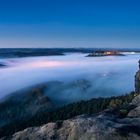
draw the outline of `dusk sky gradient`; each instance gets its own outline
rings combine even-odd
[[[35,47],[35,48],[42,47],[50,48],[51,47],[90,47],[97,48],[101,47],[122,48],[140,48],[140,0],[0,0],[0,48]]]

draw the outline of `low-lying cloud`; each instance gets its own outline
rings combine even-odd
[[[74,54],[68,54],[64,56],[35,57],[6,59],[1,59],[1,61],[10,67],[2,68],[0,70],[0,84],[1,82],[0,91],[0,98],[1,98],[11,93],[24,88],[37,84],[45,82],[54,81],[59,81],[63,83],[52,90],[46,93],[50,98],[54,98],[57,100],[75,101],[82,99],[89,99],[89,98],[102,96],[104,97],[123,94],[134,90],[134,75],[138,68],[138,62],[140,55],[138,54],[131,54],[124,56],[95,57],[86,57],[85,58],[86,54]]]

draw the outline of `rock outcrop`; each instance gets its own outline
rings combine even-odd
[[[131,104],[128,105],[124,107],[106,110],[98,114],[90,115],[86,115],[78,116],[74,118],[62,121],[59,121],[52,123],[45,124],[41,126],[37,127],[31,127],[24,130],[16,133],[11,136],[1,138],[1,140],[53,140],[139,140],[140,138],[140,105],[136,103],[140,102],[140,95],[136,97],[135,97]],[[125,114],[125,117],[122,116]]]
[[[138,70],[135,76],[135,89],[136,93],[140,93],[140,70]]]
[[[135,89],[136,93],[138,93],[139,95],[140,91],[140,59],[139,61],[139,69],[136,73],[135,78]]]
[[[10,139],[13,140],[63,140],[139,140],[140,138],[140,117],[136,117],[132,116],[131,117],[121,118],[118,114],[118,110],[108,110],[96,115],[87,115],[79,116],[75,118],[63,121],[59,121],[55,123],[49,123],[39,127],[34,127],[28,128],[22,131],[18,132],[11,136],[3,138],[1,139],[4,140]]]

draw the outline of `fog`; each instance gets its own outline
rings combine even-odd
[[[100,97],[100,96],[104,97],[120,95],[127,93],[134,90],[134,77],[135,73],[138,69],[138,61],[140,57],[140,54],[130,53],[132,54],[126,53],[126,56],[118,56],[96,57],[84,57],[88,54],[74,53],[68,53],[63,56],[34,57],[18,58],[0,59],[0,63],[4,63],[8,66],[0,69],[0,99],[14,92],[22,89],[28,87],[38,84],[53,81],[54,83],[52,89],[46,90],[46,93],[49,97],[59,101],[63,100],[67,102],[75,101],[83,99],[89,99],[93,97]],[[61,84],[57,84],[56,80],[62,83]]]

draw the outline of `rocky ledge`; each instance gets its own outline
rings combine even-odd
[[[78,116],[72,119],[62,121],[58,121],[54,123],[50,123],[43,125],[39,127],[34,127],[28,128],[22,131],[18,132],[11,136],[3,138],[1,139],[4,140],[10,139],[13,140],[45,140],[43,139],[50,140],[139,140],[140,138],[140,95],[133,99],[132,103],[126,106],[119,108],[105,110],[105,111],[95,115],[86,115]]]

